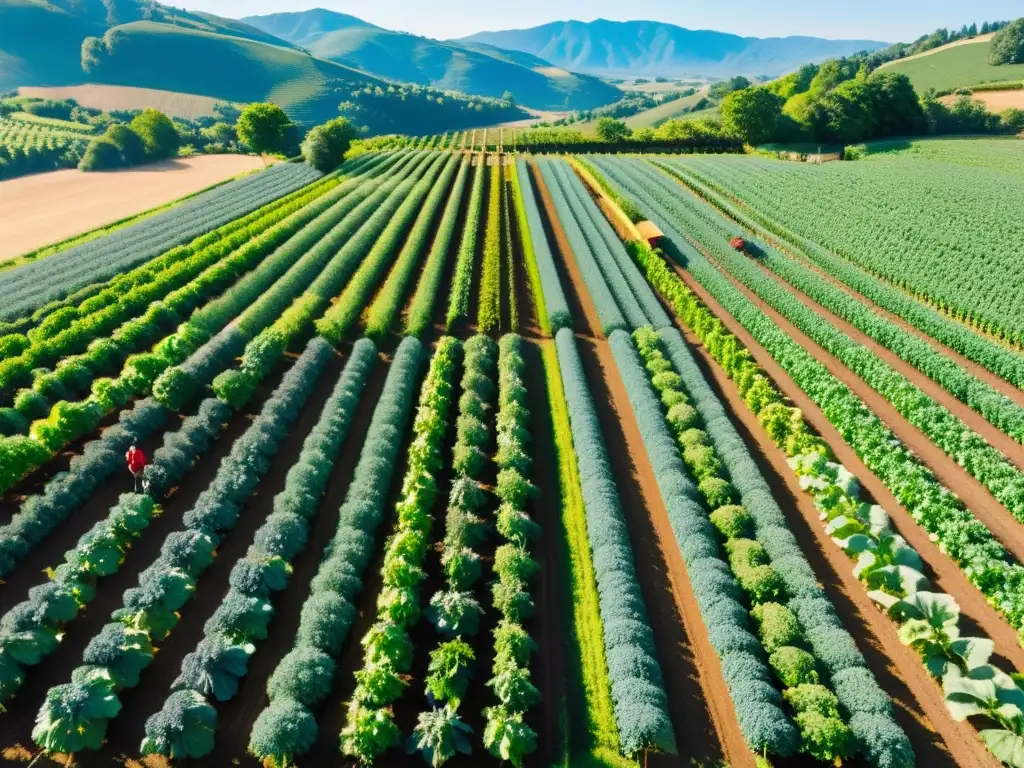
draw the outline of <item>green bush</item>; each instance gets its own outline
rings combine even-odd
[[[803,640],[803,634],[796,616],[786,607],[778,603],[767,602],[754,606],[751,615],[755,620],[765,650],[771,653],[786,645],[796,645]]]
[[[819,679],[814,658],[809,652],[790,646],[785,646],[773,652],[769,658],[770,665],[777,675],[780,681],[787,687],[792,687],[807,683],[818,683]]]
[[[710,520],[725,539],[746,538],[753,534],[753,519],[743,506],[727,505],[717,508],[710,516]]]

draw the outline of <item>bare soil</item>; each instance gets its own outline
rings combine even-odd
[[[1012,90],[990,91],[978,91],[971,94],[972,101],[983,103],[989,112],[997,114],[1009,109],[1024,109],[1024,90],[1016,89]],[[953,106],[960,97],[953,94],[938,99],[947,106]]]
[[[116,110],[157,109],[172,117],[179,117],[192,120],[200,117],[216,115],[213,106],[224,101],[209,97],[154,89],[125,86],[94,84],[53,87],[22,87],[17,90],[20,96],[48,99],[73,99],[82,106],[107,111]]]
[[[173,159],[145,165],[111,171],[87,173],[73,169],[36,174],[0,182],[0,208],[3,212],[4,235],[0,240],[0,260],[10,258],[165,204],[245,172],[262,168],[265,163],[260,157],[226,154]]]

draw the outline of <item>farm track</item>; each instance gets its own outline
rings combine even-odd
[[[658,660],[665,679],[669,713],[680,755],[649,755],[648,766],[667,766],[727,763],[735,768],[755,764],[741,733],[729,695],[722,680],[720,661],[710,643],[643,444],[629,400],[607,341],[594,331],[601,326],[554,207],[550,192],[538,173],[533,174],[544,214],[563,259],[555,259],[575,323],[577,344],[597,410],[630,533],[638,577],[653,631]]]
[[[763,368],[787,398],[801,410],[806,420],[830,445],[838,461],[857,477],[863,490],[889,513],[893,529],[919,553],[926,566],[927,575],[938,590],[955,596],[961,610],[964,633],[969,635],[984,634],[996,643],[997,656],[1019,670],[1024,662],[1024,651],[1018,643],[1016,633],[1002,617],[967,580],[961,569],[930,540],[926,531],[917,524],[886,487],[857,456],[817,406],[749,333],[682,267],[673,264],[675,271],[732,333],[750,350],[758,364]],[[835,549],[841,575],[843,566],[852,571],[853,564]],[[813,525],[821,526],[815,510]],[[895,637],[896,625],[890,622],[890,631]],[[746,405],[733,409],[741,413],[746,410]],[[928,681],[930,686],[938,690],[936,683]],[[908,673],[900,666],[900,675]]]
[[[229,454],[233,444],[245,431],[285,374],[283,368],[274,372],[261,386],[243,413],[235,416],[211,448],[186,477],[180,490],[163,502],[163,515],[155,518],[132,548],[118,572],[102,581],[95,598],[76,620],[70,623],[60,644],[44,663],[33,668],[9,710],[3,717],[3,737],[0,748],[21,744],[34,753],[31,732],[36,715],[49,689],[70,679],[72,670],[81,664],[82,654],[87,644],[109,620],[110,614],[121,606],[123,591],[137,585],[139,573],[151,564],[158,556],[165,537],[181,527],[182,518],[212,481],[223,458]],[[110,753],[136,752],[143,735],[140,731],[126,744],[108,743],[105,759],[99,751],[76,755],[75,766],[110,765]],[[36,765],[59,765],[44,756]],[[124,478],[120,477],[104,485],[123,486]],[[195,604],[190,601],[182,610],[186,617]],[[14,601],[25,599],[25,593],[21,593]],[[118,726],[115,718],[112,730]],[[155,689],[146,687],[151,694]],[[37,583],[45,580],[40,576]]]
[[[786,455],[772,441],[744,402],[737,388],[692,332],[676,319],[676,325],[691,348],[699,367],[761,471],[801,548],[846,629],[853,635],[876,679],[892,700],[897,719],[910,739],[921,766],[994,766],[989,754],[977,751],[973,729],[950,718],[937,685],[924,670],[916,654],[897,640],[894,624],[877,609],[853,574],[853,565],[826,533],[812,499],[800,488],[798,479],[788,465]],[[800,401],[805,416],[837,452],[845,446],[838,434],[825,434],[807,410],[808,405]],[[866,467],[854,468],[848,456],[841,456],[841,461],[863,480],[868,476]],[[864,501],[881,504],[890,511],[895,499],[878,499],[862,491]],[[732,318],[715,306],[714,310],[735,335]],[[760,353],[749,337],[741,339],[764,366]],[[929,567],[928,577],[940,586],[946,580]],[[783,382],[771,371],[774,381],[790,395]],[[964,626],[974,632],[971,621],[964,621]]]
[[[999,542],[1019,561],[1024,560],[1024,539],[1021,535],[1021,528],[1006,509],[995,500],[986,488],[945,453],[922,432],[904,418],[892,404],[868,385],[861,378],[727,272],[718,270],[751,302],[782,330],[816,358],[826,369],[859,397],[917,456],[935,475],[941,484],[953,490],[976,518],[986,525]]]

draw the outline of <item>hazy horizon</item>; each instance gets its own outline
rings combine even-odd
[[[514,5],[477,3],[473,0],[448,0],[442,8],[408,0],[377,0],[371,5],[343,0],[315,0],[290,4],[275,0],[191,0],[186,7],[232,18],[272,13],[300,11],[320,7],[352,15],[379,26],[440,39],[456,38],[484,31],[527,28],[570,19],[590,21],[600,18],[618,21],[649,20],[671,23],[691,29],[707,29],[750,37],[782,37],[797,36],[908,42],[941,26],[959,29],[964,24],[1018,18],[1024,11],[1017,0],[985,0],[971,4],[946,0],[905,0],[899,3],[883,0],[864,0],[859,4],[836,7],[809,0],[723,0],[670,7],[662,0],[632,0],[627,16],[621,12],[622,4],[604,0],[564,0],[555,5],[541,0],[522,0]]]

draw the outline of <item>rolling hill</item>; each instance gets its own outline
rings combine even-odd
[[[242,20],[247,24],[283,38],[319,57],[391,80],[459,91],[472,95],[500,98],[510,91],[520,104],[539,110],[579,110],[592,108],[615,101],[622,95],[618,89],[596,78],[572,73],[530,54],[502,50],[486,44],[461,45],[383,29],[349,16],[319,9],[311,11],[249,17]]]
[[[955,43],[912,57],[883,65],[884,70],[906,74],[919,92],[929,88],[944,91],[966,88],[988,82],[1024,79],[1024,64],[993,66],[988,63],[988,55],[991,36],[985,38]]]
[[[885,43],[863,40],[829,40],[811,37],[749,38],[708,30],[690,30],[673,25],[649,21],[616,22],[600,19],[593,22],[563,21],[526,29],[478,33],[458,41],[490,44],[501,48],[527,52],[570,70],[611,77],[643,75],[673,77],[692,75],[723,77],[743,74],[777,76],[807,63],[883,47]]]

